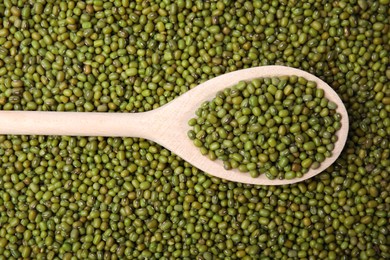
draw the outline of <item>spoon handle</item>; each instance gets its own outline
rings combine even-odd
[[[123,137],[127,136],[147,138],[156,130],[153,118],[155,117],[154,113],[147,112],[137,113],[110,113],[88,112],[83,113],[77,112],[57,112],[35,111],[0,111],[0,134],[35,135],[58,135],[81,136],[119,136]]]

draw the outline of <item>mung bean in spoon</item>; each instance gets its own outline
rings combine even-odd
[[[0,111],[0,134],[37,135],[61,135],[84,136],[116,136],[123,137],[127,136],[143,138],[153,141],[163,146],[201,170],[211,175],[232,181],[244,183],[264,185],[281,185],[295,183],[312,177],[320,173],[334,162],[340,154],[345,144],[348,133],[348,117],[347,112],[340,98],[325,82],[311,74],[298,69],[282,66],[264,66],[235,71],[211,79],[201,84],[165,105],[152,111],[137,113],[97,113],[26,111]],[[316,83],[318,88],[323,89],[325,97],[337,105],[336,111],[341,115],[341,127],[337,132],[337,138],[331,156],[326,158],[317,169],[309,169],[301,178],[269,180],[264,173],[255,178],[251,177],[249,173],[241,172],[236,169],[225,169],[221,160],[210,160],[199,152],[199,148],[195,146],[187,134],[191,128],[188,124],[189,120],[194,117],[196,111],[204,102],[212,99],[217,93],[242,81],[246,81],[257,78],[278,77],[283,76],[297,76]]]

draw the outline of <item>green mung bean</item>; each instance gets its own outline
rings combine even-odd
[[[207,79],[242,68],[276,64],[303,69],[323,79],[336,91],[347,107],[350,120],[350,130],[346,146],[338,160],[323,173],[307,181],[285,186],[257,186],[228,182],[207,175],[153,142],[135,138],[120,138],[49,136],[0,136],[0,259],[140,259],[239,259],[295,259],[388,259],[389,165],[389,87],[388,0],[362,1],[225,1],[159,1],[48,1],[0,0],[0,110],[86,111],[84,104],[90,111],[111,112],[142,112],[161,106]],[[256,104],[251,102],[253,115],[260,118],[256,124],[250,121],[259,136],[256,140],[224,142],[233,152],[235,144],[250,149],[248,142],[268,147],[267,139],[262,132],[270,118],[273,124],[280,124],[277,118],[262,116],[268,108],[265,97]],[[274,99],[288,106],[308,95],[320,99],[318,103],[323,106],[322,93],[293,91],[298,77],[291,77],[289,81],[270,82],[277,88]],[[308,119],[307,135],[314,138],[318,153],[324,156],[328,149],[318,131],[320,122]],[[302,159],[283,153],[285,149],[277,145],[273,148],[293,164],[285,171],[301,172]],[[270,154],[260,153],[256,163],[276,173]],[[287,135],[288,131],[277,129],[277,134],[284,134],[280,141],[294,154],[299,149]],[[302,123],[293,113],[286,117],[280,117],[283,125]],[[230,122],[236,120],[234,116],[225,117],[231,108],[224,106],[225,111],[215,116]],[[260,81],[254,81],[247,94],[259,87]],[[162,223],[169,220],[173,224],[167,229],[161,230]],[[355,219],[353,225],[344,222],[351,216]],[[144,191],[140,187],[145,182],[151,186]]]
[[[329,115],[335,118],[339,129],[341,116],[336,116],[336,105],[323,97],[323,91],[318,91],[316,84],[301,77],[259,78],[248,82],[242,81],[218,94],[212,101],[203,103],[196,113],[198,117],[190,119],[189,124],[193,129],[188,132],[188,136],[193,140],[195,145],[200,147],[203,155],[208,154],[209,159],[214,160],[218,158],[226,162],[225,169],[237,169],[242,172],[250,172],[251,176],[257,177],[262,173],[270,172],[266,176],[271,178],[290,179],[301,176],[310,168],[317,169],[325,158],[331,155],[332,145],[337,139],[330,139],[335,135],[337,130],[331,126],[334,122]],[[295,82],[291,87],[293,92],[300,96],[303,91],[307,93],[315,93],[323,99],[325,104],[314,102],[312,94],[304,94],[298,104],[291,102],[282,106],[277,103],[279,99],[273,98],[280,92],[274,85],[278,85],[282,78],[284,83],[279,86],[284,88],[288,81]],[[268,169],[263,164],[256,164],[258,159],[261,163],[271,162],[275,165]],[[318,150],[322,143],[326,144],[328,149],[320,154]],[[298,153],[301,167],[292,167]],[[219,109],[225,104],[231,104],[238,109]],[[283,118],[288,118],[292,114],[300,121],[295,123]],[[223,134],[219,136],[213,134],[218,132],[221,127],[225,129]],[[263,111],[255,112],[259,105],[266,106]],[[235,116],[233,120],[228,120],[224,117],[228,114]],[[287,145],[297,147],[296,151],[292,151]],[[285,96],[287,100],[292,100],[293,96]],[[202,129],[195,135],[195,129]],[[261,95],[255,94],[257,89]],[[317,137],[317,131],[322,138]],[[214,151],[219,151],[216,157]],[[218,112],[223,111],[218,117]],[[258,142],[260,136],[262,142]],[[252,89],[255,84],[257,88]],[[310,110],[306,108],[312,106]]]

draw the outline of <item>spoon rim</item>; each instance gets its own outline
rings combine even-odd
[[[312,74],[302,70],[290,67],[279,65],[271,65],[248,68],[227,73],[205,81],[166,105],[151,111],[157,112],[160,116],[165,113],[174,114],[174,118],[166,117],[164,124],[168,125],[163,134],[157,137],[152,135],[149,139],[158,143],[165,147],[195,167],[212,176],[227,180],[246,184],[265,185],[283,185],[297,183],[308,179],[322,172],[335,162],[340,155],[346,143],[349,129],[349,122],[347,110],[341,99],[335,91],[323,80]],[[311,169],[300,178],[286,179],[268,179],[264,173],[257,177],[251,177],[249,173],[245,173],[241,172],[237,169],[225,170],[223,167],[223,161],[218,159],[213,161],[209,159],[207,155],[202,155],[199,150],[187,136],[187,132],[193,128],[187,124],[190,119],[196,117],[195,112],[203,102],[209,101],[216,96],[217,92],[223,89],[229,88],[241,81],[248,81],[252,79],[259,78],[290,76],[300,76],[317,83],[317,88],[324,89],[324,97],[337,104],[336,111],[341,114],[341,128],[335,133],[338,137],[331,156],[326,158],[317,169]],[[178,127],[185,132],[178,133]],[[180,106],[181,111],[177,111]]]

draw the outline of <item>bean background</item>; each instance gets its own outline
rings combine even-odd
[[[348,141],[340,158],[323,173],[302,183],[285,186],[252,186],[220,180],[203,173],[157,144],[136,138],[71,137],[65,136],[0,136],[0,259],[276,259],[390,259],[389,211],[390,133],[389,0],[287,1],[241,1],[222,0],[216,1],[162,0],[137,1],[121,0],[106,1],[4,0],[0,2],[0,110],[25,110],[129,113],[146,111],[159,107],[206,80],[230,71],[262,65],[279,64],[303,69],[320,77],[336,90],[346,105],[351,123]]]

